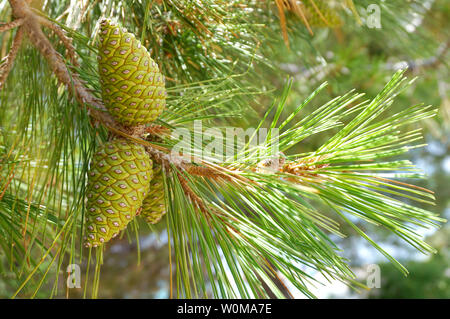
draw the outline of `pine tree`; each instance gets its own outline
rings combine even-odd
[[[81,264],[84,278],[82,297],[102,297],[101,267],[105,261],[104,254],[115,240],[125,238],[139,246],[139,236],[147,221],[167,230],[170,281],[169,297],[277,297],[291,297],[283,283],[288,282],[308,297],[315,297],[307,286],[314,280],[311,270],[354,287],[360,286],[336,242],[336,237],[344,237],[349,230],[364,238],[406,275],[408,270],[380,246],[367,231],[369,224],[384,229],[425,254],[435,251],[417,233],[418,228],[439,227],[445,220],[418,204],[433,205],[434,193],[409,181],[423,176],[407,158],[407,151],[421,146],[422,132],[417,123],[434,118],[438,109],[420,104],[399,108],[395,106],[415,80],[408,77],[414,68],[399,70],[385,61],[371,67],[370,72],[376,80],[368,95],[347,89],[335,95],[334,90],[344,87],[332,73],[343,72],[343,65],[316,62],[324,61],[320,47],[328,36],[344,37],[345,33],[372,32],[355,28],[367,18],[357,12],[374,2],[383,8],[388,23],[383,33],[401,39],[404,35],[404,20],[412,13],[424,16],[431,10],[417,1],[398,5],[395,9],[406,8],[403,16],[396,15],[393,5],[380,1],[331,1],[332,6],[317,0],[301,1],[188,0],[122,1],[54,1],[2,0],[0,4],[0,54],[5,57],[0,66],[0,263],[13,276],[6,284],[9,297],[53,297],[71,294],[70,289],[62,288],[60,274],[71,264]],[[153,168],[148,186],[159,187],[157,193],[149,189],[158,204],[155,218],[150,218],[146,203],[141,211],[134,209],[128,227],[121,227],[118,237],[84,247],[84,238],[94,226],[101,231],[104,216],[89,216],[89,196],[96,186],[89,182],[90,165],[97,164],[96,157],[104,144],[118,139],[143,150]],[[165,111],[160,108],[145,123],[127,120],[111,111],[111,102],[102,78],[101,63],[113,58],[99,51],[101,21],[112,18],[136,37],[136,44],[148,50],[154,72],[165,76]],[[230,125],[243,128],[256,127],[255,131],[236,143],[234,135],[219,141],[217,137]],[[287,56],[301,61],[300,79],[285,79],[283,68],[290,69]],[[350,52],[341,62],[357,61],[362,68],[365,53]],[[434,63],[415,66],[426,68],[435,66],[447,53],[448,44],[442,47]],[[205,133],[202,140],[195,139],[200,122]],[[421,53],[435,52],[437,47],[429,44]],[[269,129],[263,138],[258,134],[264,127]],[[138,203],[145,203],[147,190]],[[387,72],[394,74],[384,83]],[[182,145],[183,155],[175,152]]]

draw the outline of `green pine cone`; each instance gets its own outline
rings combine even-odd
[[[153,177],[152,161],[142,146],[132,143],[125,139],[116,139],[102,145],[99,151],[94,155],[88,175],[87,198],[87,216],[86,221],[87,229],[85,247],[97,247],[107,242],[125,228],[135,216],[149,190],[150,181]]]
[[[162,112],[165,106],[166,93],[164,76],[160,72],[157,64],[150,56],[146,49],[134,35],[128,32],[115,23],[106,19],[101,22],[99,53],[98,57],[99,63],[99,70],[103,101],[109,111],[117,121],[125,125],[134,126],[154,121]]]
[[[153,169],[154,173],[153,179],[151,180],[149,193],[143,202],[142,211],[141,215],[147,222],[151,224],[155,224],[159,222],[166,213],[163,174],[162,170],[161,165],[155,165]]]

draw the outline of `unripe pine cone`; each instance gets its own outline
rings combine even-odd
[[[103,102],[110,113],[119,123],[129,126],[136,126],[154,121],[162,112],[165,106],[166,93],[165,86],[165,80],[156,63],[150,56],[146,49],[135,36],[108,19],[101,21],[100,33],[99,59],[99,70]]]
[[[153,177],[152,161],[142,146],[133,143],[125,139],[116,139],[102,145],[99,151],[94,155],[88,175],[87,198],[87,218],[86,223],[87,231],[85,247],[97,247],[107,242],[120,233],[135,216],[149,190],[149,183]]]
[[[163,177],[162,166],[156,163],[153,168],[154,177],[151,181],[150,185],[150,189],[148,194],[143,202],[141,216],[145,219],[147,223],[151,224],[155,224],[159,222],[166,213],[164,184]]]

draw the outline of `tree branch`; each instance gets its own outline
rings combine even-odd
[[[107,113],[102,101],[93,96],[89,89],[86,88],[84,83],[76,73],[69,70],[60,54],[56,51],[51,43],[42,31],[41,26],[43,18],[36,15],[30,8],[26,0],[9,0],[14,16],[23,23],[21,27],[27,35],[33,45],[37,48],[47,61],[52,71],[61,83],[65,85],[70,93],[74,95],[78,102],[89,107],[89,113],[93,118],[107,126],[114,127],[126,131],[124,127],[115,121],[109,113]],[[55,32],[61,39],[67,45],[67,41],[61,37],[61,32]]]
[[[43,25],[54,31],[61,40],[67,50],[67,53],[73,66],[78,67],[79,65],[76,52],[74,46],[73,48],[72,39],[68,37],[67,37],[64,30],[56,24],[42,17],[38,16],[39,22]]]
[[[22,28],[19,28],[13,40],[12,46],[9,53],[8,54],[4,59],[5,63],[1,65],[0,70],[0,89],[1,89],[6,81],[7,78],[12,67],[22,42],[23,38],[23,32]]]
[[[17,19],[11,22],[7,23],[5,23],[0,25],[0,32],[4,32],[14,28],[18,27],[22,25],[24,21],[24,19]]]

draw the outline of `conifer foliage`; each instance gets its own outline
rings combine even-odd
[[[344,226],[368,241],[405,274],[408,270],[389,254],[366,232],[367,223],[388,231],[425,254],[434,251],[417,232],[418,228],[438,227],[444,220],[437,215],[414,204],[433,204],[433,193],[408,181],[422,176],[404,154],[420,145],[421,129],[410,127],[437,114],[435,108],[421,104],[399,109],[394,108],[396,98],[415,81],[406,78],[404,69],[395,72],[378,94],[368,98],[352,90],[323,103],[318,100],[328,83],[321,84],[290,107],[288,101],[294,87],[291,79],[285,82],[283,91],[274,95],[266,89],[272,87],[273,78],[282,77],[275,48],[289,44],[296,34],[301,41],[313,42],[312,27],[344,27],[342,12],[357,12],[352,1],[343,2],[339,10],[323,1],[279,1],[208,0],[200,1],[56,1],[0,0],[0,41],[2,54],[7,54],[0,67],[0,255],[14,274],[10,297],[71,296],[70,290],[58,288],[58,275],[67,264],[81,264],[83,271],[83,297],[102,297],[101,271],[105,252],[117,242],[139,245],[142,224],[166,228],[170,278],[169,296],[185,298],[214,297],[243,298],[290,297],[285,281],[309,297],[314,297],[308,285],[316,280],[312,272],[356,286],[355,276],[333,238],[346,236]],[[256,125],[256,133],[230,147],[232,155],[205,151],[209,146],[207,140],[185,139],[181,135],[194,136],[199,120],[205,130],[218,130],[225,124]],[[288,31],[284,10],[290,10],[305,22]],[[173,152],[181,144],[185,145],[184,154]],[[269,134],[257,136],[260,128],[268,128]],[[317,135],[319,143],[304,148]],[[275,100],[266,108],[267,97]]]

